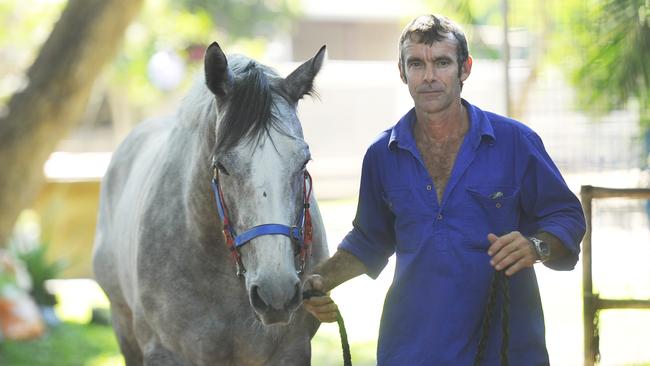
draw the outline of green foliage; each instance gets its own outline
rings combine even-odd
[[[109,70],[110,75],[109,79],[112,86],[123,91],[130,102],[136,106],[143,106],[151,104],[160,99],[165,94],[153,86],[148,80],[147,69],[148,63],[153,54],[158,51],[165,50],[176,52],[185,60],[189,61],[188,75],[197,64],[192,64],[188,54],[189,46],[196,44],[207,44],[212,39],[217,38],[217,32],[210,17],[205,11],[199,10],[192,12],[171,9],[168,0],[152,0],[146,2],[144,9],[127,31],[124,46]]]
[[[443,9],[442,14],[460,23],[470,25],[500,25],[502,21],[500,4],[501,0],[487,0],[483,1],[461,0],[452,2],[437,0],[427,0],[427,3],[431,4],[432,8],[439,9]]]
[[[275,31],[286,27],[297,12],[297,0],[280,0],[272,2],[256,0],[240,1],[236,0],[220,1],[196,0],[148,0],[143,10],[127,32],[122,52],[118,56],[111,69],[111,85],[117,89],[124,90],[130,103],[136,107],[142,107],[154,104],[164,96],[165,92],[157,89],[149,82],[147,72],[148,62],[157,51],[170,51],[179,54],[186,64],[185,87],[192,81],[190,76],[194,75],[201,66],[203,51],[207,45],[216,40],[224,47],[231,49],[237,48],[254,57],[260,56],[266,38]],[[201,57],[197,58],[192,54],[198,50]]]
[[[199,0],[147,0],[139,16],[127,30],[122,49],[109,69],[105,84],[129,101],[131,107],[141,109],[159,102],[166,93],[155,88],[148,79],[147,68],[149,60],[158,51],[170,51],[179,55],[186,62],[186,85],[191,81],[191,77],[200,66],[200,62],[192,54],[197,48],[202,51],[208,44],[215,40],[228,49],[239,49],[254,57],[260,56],[266,39],[276,31],[286,29],[299,10],[299,0],[277,0],[273,1],[251,0],[225,0],[221,1]],[[9,97],[24,85],[22,75],[35,57],[41,44],[45,41],[65,4],[66,0],[3,0],[0,4],[0,21],[9,32],[0,32],[0,106],[8,101]]]
[[[285,30],[298,13],[299,0],[281,0],[271,1],[257,0],[235,1],[189,0],[176,0],[175,7],[184,8],[190,11],[207,11],[211,16],[216,26],[223,30],[228,30],[230,39],[247,38],[253,38],[266,35]]]
[[[15,285],[16,281],[16,280],[12,274],[0,270],[0,292],[5,286],[10,285]]]
[[[580,106],[596,114],[602,114],[623,106],[631,99],[635,99],[639,105],[642,124],[650,128],[650,39],[650,3],[645,0],[584,0],[581,5],[575,2],[571,8],[566,8],[563,13],[567,26],[562,37],[557,39],[562,42],[563,56],[571,76],[571,81],[575,85]]]
[[[64,261],[49,261],[47,257],[48,246],[45,244],[40,244],[27,251],[18,253],[17,257],[24,263],[32,279],[32,289],[30,293],[38,305],[53,306],[57,304],[55,296],[45,289],[45,283],[47,280],[54,279],[64,270],[67,265]]]

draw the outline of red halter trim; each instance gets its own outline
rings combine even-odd
[[[214,189],[214,192],[219,195],[219,200],[217,201],[220,206],[221,214],[223,221],[223,233],[225,240],[227,246],[231,253],[232,260],[236,263],[237,267],[238,275],[243,268],[243,263],[241,259],[241,255],[239,251],[235,245],[234,236],[234,232],[231,227],[230,224],[227,206],[226,206],[222,191],[218,185],[218,189]],[[214,175],[214,179],[218,182],[218,169],[215,168]]]
[[[310,199],[312,192],[312,178],[308,171],[305,171],[304,176],[303,192],[304,202],[304,234],[303,245],[301,248],[300,255],[301,265],[303,268],[306,262],[306,257],[311,254],[311,246],[313,239],[313,228],[312,219],[310,211]],[[307,185],[309,182],[309,187],[307,190]]]
[[[215,197],[218,213],[223,223],[223,233],[226,244],[230,251],[237,268],[237,275],[241,276],[246,272],[239,251],[239,247],[244,245],[256,237],[264,235],[284,235],[290,238],[294,246],[300,246],[300,251],[295,253],[299,256],[298,273],[302,273],[306,265],[307,256],[311,254],[311,244],[313,240],[313,227],[309,204],[312,192],[312,179],[307,171],[304,172],[303,191],[303,208],[299,219],[295,226],[289,226],[281,224],[264,224],[253,227],[238,235],[234,230],[228,217],[228,211],[219,182],[219,176],[217,167],[213,166],[214,172],[212,183],[212,187]]]

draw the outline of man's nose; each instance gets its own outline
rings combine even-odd
[[[429,83],[434,81],[435,79],[435,70],[432,64],[427,64],[425,68],[424,81]]]

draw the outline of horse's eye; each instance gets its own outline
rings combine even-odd
[[[222,173],[226,175],[230,175],[226,168],[220,163],[218,161],[217,165],[217,169]]]
[[[303,164],[301,169],[302,171],[306,170],[307,165],[311,159],[307,159]]]

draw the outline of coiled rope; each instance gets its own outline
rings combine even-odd
[[[495,271],[492,277],[488,299],[482,324],[482,330],[478,345],[478,350],[474,362],[474,366],[479,366],[485,357],[485,351],[487,347],[487,342],[489,335],[489,330],[492,322],[494,310],[496,303],[497,294],[500,288],[502,289],[503,301],[501,312],[502,342],[500,351],[501,361],[501,366],[509,366],[507,353],[509,338],[509,311],[510,299],[508,278],[503,271]]]

